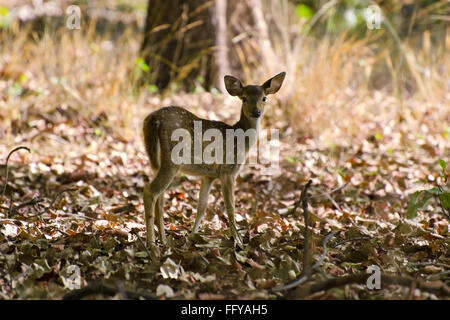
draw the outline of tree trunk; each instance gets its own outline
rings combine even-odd
[[[215,8],[214,23],[216,27],[216,42],[217,48],[215,58],[217,69],[215,83],[218,88],[222,93],[226,93],[225,85],[223,80],[224,76],[230,73],[229,57],[228,48],[229,48],[228,44],[229,42],[227,30],[227,0],[215,0]]]
[[[155,84],[159,89],[165,89],[173,80],[188,90],[193,89],[197,80],[206,88],[215,84],[214,74],[216,70],[214,64],[215,28],[213,21],[215,0],[149,0],[144,31],[144,37],[141,48],[141,55],[149,67],[150,75],[148,81]]]
[[[261,0],[242,0],[238,1],[216,0],[149,0],[143,40],[141,48],[141,56],[149,67],[149,72],[145,73],[141,80],[154,84],[161,90],[166,89],[171,82],[179,84],[183,89],[191,90],[200,85],[208,90],[212,87],[218,88],[221,92],[225,92],[223,76],[230,73],[247,81],[255,81],[262,77],[266,77],[276,71],[274,67],[278,60],[271,46],[269,28],[266,22]]]

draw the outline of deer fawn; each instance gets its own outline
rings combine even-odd
[[[173,133],[178,129],[185,129],[192,138],[195,134],[195,129],[201,127],[202,135],[209,129],[213,129],[225,136],[227,130],[236,130],[241,129],[245,131],[251,129],[258,131],[266,100],[266,95],[276,93],[280,88],[285,77],[285,71],[266,81],[262,86],[254,85],[243,86],[240,80],[228,75],[224,77],[226,89],[230,95],[239,97],[242,101],[240,120],[232,126],[219,121],[213,121],[199,118],[190,112],[182,108],[173,106],[162,108],[150,114],[145,118],[143,127],[145,144],[152,168],[157,173],[152,182],[145,185],[143,193],[147,238],[148,244],[152,251],[156,250],[154,245],[155,237],[154,223],[156,218],[161,242],[166,243],[163,221],[163,210],[164,192],[169,186],[175,175],[180,171],[189,175],[201,176],[201,185],[197,210],[193,233],[197,233],[202,218],[206,209],[209,192],[213,181],[217,178],[221,179],[222,190],[232,236],[238,245],[242,247],[242,240],[236,228],[235,218],[234,181],[243,163],[219,161],[215,163],[197,162],[194,156],[189,155],[187,164],[173,161],[172,153],[178,141],[173,141]],[[253,141],[245,142],[244,156],[246,157],[251,146],[255,143],[255,138]],[[193,148],[195,153],[195,143],[191,139],[188,146]],[[234,157],[239,151],[235,146],[231,151]],[[205,149],[203,140],[200,145],[200,153]],[[221,155],[216,155],[216,159],[222,160]],[[226,146],[223,141],[224,151]]]

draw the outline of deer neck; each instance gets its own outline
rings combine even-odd
[[[249,140],[245,139],[245,154],[247,155],[251,147],[254,146],[258,138],[260,125],[261,117],[257,118],[253,118],[247,117],[244,113],[242,109],[241,111],[241,116],[239,121],[233,126],[234,130],[241,129],[243,130],[245,135],[249,134],[249,139]]]
[[[250,118],[245,115],[242,109],[240,119],[233,127],[236,129],[242,129],[245,131],[251,129],[257,130],[256,131],[257,135],[259,132],[260,127],[261,117],[257,118]]]

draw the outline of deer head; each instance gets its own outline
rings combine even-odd
[[[229,94],[240,98],[242,102],[242,111],[245,116],[250,119],[257,119],[263,116],[265,104],[267,100],[267,95],[276,93],[280,88],[287,73],[282,72],[266,81],[261,86],[257,85],[251,85],[243,86],[240,80],[232,76],[226,75],[224,78],[226,88]]]

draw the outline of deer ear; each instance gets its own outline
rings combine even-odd
[[[280,89],[286,74],[286,72],[282,72],[268,80],[262,85],[262,87],[264,90],[266,94],[273,94],[277,92]]]
[[[243,88],[242,84],[239,79],[236,78],[232,76],[226,75],[224,78],[225,85],[226,89],[230,95],[235,96],[239,96],[242,94]]]

